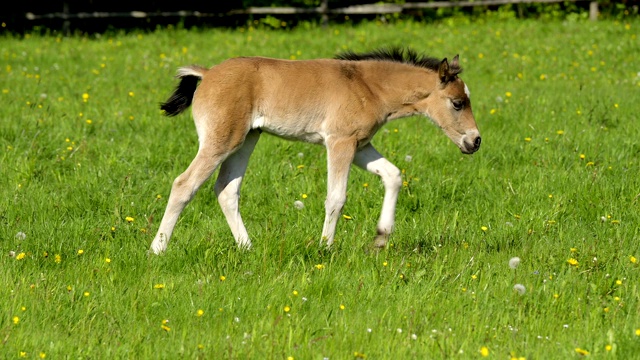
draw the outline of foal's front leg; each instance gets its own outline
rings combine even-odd
[[[386,159],[370,144],[356,152],[354,160],[354,164],[370,172],[380,176],[385,188],[385,193],[380,218],[377,227],[377,235],[374,242],[374,246],[379,247],[384,247],[388,240],[389,236],[393,230],[395,219],[395,212],[397,200],[402,184],[401,173],[399,169]]]
[[[346,194],[348,178],[351,164],[353,160],[356,149],[356,140],[349,138],[344,138],[336,139],[330,138],[326,140],[328,169],[327,196],[325,203],[325,219],[322,234],[322,238],[321,243],[325,241],[328,247],[333,243],[335,234],[336,226],[342,209],[346,201]]]

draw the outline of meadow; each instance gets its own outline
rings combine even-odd
[[[475,19],[456,17],[430,23],[399,21],[387,25],[377,22],[271,30],[256,25],[232,30],[167,28],[154,31],[63,37],[52,33],[0,37],[0,337],[0,357],[10,359],[191,358],[214,359],[434,359],[443,358],[542,359],[579,358],[632,359],[640,354],[640,233],[640,123],[639,19],[588,21],[578,19],[534,21],[487,16]],[[318,246],[324,213],[326,158],[322,147],[263,136],[252,157],[242,191],[241,210],[254,246],[251,251],[238,250],[213,194],[213,181],[207,182],[181,216],[166,254],[156,256],[147,253],[165,207],[173,179],[185,169],[197,151],[197,137],[190,114],[167,119],[158,108],[175,87],[175,68],[194,63],[210,66],[230,57],[256,55],[293,59],[330,57],[343,50],[365,51],[391,45],[409,46],[437,58],[459,56],[483,142],[480,152],[466,157],[426,118],[415,117],[387,124],[372,140],[377,149],[402,170],[405,183],[398,202],[396,229],[386,250],[370,251],[384,191],[379,179],[355,167],[350,177],[347,203],[331,250]]]

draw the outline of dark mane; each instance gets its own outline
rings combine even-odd
[[[335,56],[335,59],[353,61],[363,61],[367,60],[380,61],[387,61],[403,63],[412,65],[432,70],[437,72],[442,61],[442,59],[434,58],[423,55],[410,48],[394,47],[392,48],[384,48],[378,49],[365,53],[357,53],[349,51],[341,53]],[[453,74],[458,74],[462,72],[462,69],[456,64],[449,62],[450,68],[450,72]]]

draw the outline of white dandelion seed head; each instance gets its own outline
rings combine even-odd
[[[512,222],[507,221],[506,223],[505,221],[505,225],[508,227],[512,227],[514,226]]]
[[[304,153],[300,152],[297,154],[298,159],[299,158],[303,158],[304,157]]]
[[[302,201],[298,200],[297,199],[294,203],[294,207],[299,210],[303,209],[304,207],[304,203]]]
[[[235,317],[234,320],[237,324],[238,323],[240,322],[240,318],[239,317]]]
[[[524,285],[520,284],[516,284],[515,286],[514,284],[514,290],[520,295],[524,295],[526,291],[526,289]]]
[[[9,251],[8,255],[11,257],[15,257],[16,255],[15,251]]]
[[[20,240],[24,240],[26,238],[26,234],[24,232],[20,231],[21,232],[18,232],[15,236],[16,239]]]
[[[503,102],[503,98],[501,96],[497,96],[496,98],[496,102]]]
[[[412,160],[412,156],[410,155],[406,155],[405,158],[405,162],[411,162]]]
[[[302,301],[306,302],[308,299],[306,297],[302,297]]]
[[[568,324],[564,324],[563,327],[563,328],[568,329],[569,327],[569,325]]]
[[[370,333],[372,333],[372,329],[371,328],[367,328],[367,332]]]
[[[508,264],[511,269],[516,269],[519,265],[521,261],[522,260],[518,257],[514,257],[510,259]]]
[[[412,334],[411,337],[412,340],[417,340],[417,335],[416,334]]]
[[[600,219],[602,222],[606,222],[607,220],[608,219],[604,216],[601,216]]]
[[[396,331],[399,333],[402,333],[402,329],[400,328],[399,327]]]

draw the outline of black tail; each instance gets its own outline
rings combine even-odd
[[[164,111],[165,115],[170,116],[175,116],[181,113],[191,105],[192,101],[200,76],[192,75],[181,76],[181,80],[171,96],[166,102],[160,104],[160,109]]]

